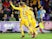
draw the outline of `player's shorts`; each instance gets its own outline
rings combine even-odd
[[[36,27],[36,21],[33,17],[32,19],[32,26],[35,27]]]
[[[24,26],[29,26],[29,23],[27,19],[22,19],[20,23],[21,26],[26,25]]]
[[[44,29],[44,26],[42,22],[40,22],[39,25],[40,28]]]
[[[41,18],[37,18],[38,23],[40,23],[41,22]]]

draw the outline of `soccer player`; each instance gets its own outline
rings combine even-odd
[[[38,16],[39,28],[41,33],[43,33],[44,26],[43,21],[43,17],[44,17],[46,12],[43,8],[43,6],[41,6],[39,11],[38,12]]]
[[[21,11],[20,12],[20,17],[21,19],[20,24],[20,28],[22,35],[23,38],[24,36],[24,31],[22,27],[24,24],[31,32],[32,30],[31,28],[30,30],[28,19],[26,11],[28,8],[26,8],[27,6],[23,3],[21,3],[19,7],[15,7],[10,0],[10,5],[11,5],[13,9]]]
[[[34,34],[36,31],[36,27],[35,29],[36,25],[36,22],[33,12],[30,10],[31,8],[27,6],[23,3],[21,3],[19,7],[15,7],[12,3],[11,1],[10,3],[14,10],[15,9],[20,11],[21,22],[20,20],[20,30],[21,28],[22,37],[24,37],[24,31],[22,27],[24,24],[30,31],[32,35],[33,33],[33,38],[35,35]],[[29,25],[30,25],[30,26],[29,27]]]
[[[34,12],[32,10],[28,10],[27,12],[28,14],[28,18],[30,25],[30,26],[32,30],[31,33],[32,31],[32,37],[34,38],[37,34],[36,22],[34,15]]]

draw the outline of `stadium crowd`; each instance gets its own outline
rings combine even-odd
[[[42,18],[44,21],[52,21],[52,0],[12,0],[13,3],[17,7],[20,5],[18,3],[22,1],[26,3],[26,5],[33,8],[33,11],[36,18],[37,20],[40,18],[40,14],[41,14],[41,17],[43,16],[43,18]],[[19,14],[20,12],[16,10],[12,9],[12,7],[10,5],[9,1],[11,1],[11,0],[0,0],[0,21],[19,21]],[[38,18],[38,19],[37,18]]]

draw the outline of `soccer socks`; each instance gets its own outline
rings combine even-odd
[[[23,37],[24,35],[24,31],[22,27],[20,27],[21,33]]]

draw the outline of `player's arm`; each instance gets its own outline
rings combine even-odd
[[[26,9],[33,10],[33,8],[26,5],[24,6],[28,8]]]
[[[33,10],[33,8],[29,7],[30,10]]]
[[[32,7],[28,7],[29,10],[33,10],[33,8]]]
[[[11,5],[13,9],[17,10],[21,10],[20,9],[19,7],[15,7],[10,0],[10,5]]]
[[[31,14],[31,15],[34,19],[35,18],[34,13],[33,11]]]

